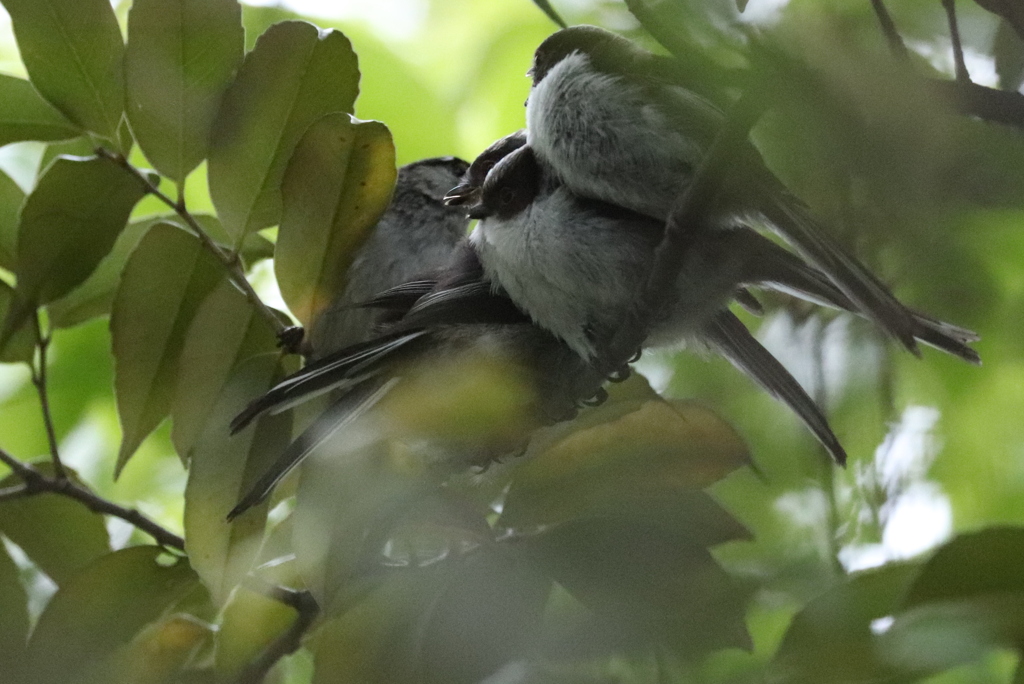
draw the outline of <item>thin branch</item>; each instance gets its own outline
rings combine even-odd
[[[752,90],[748,88],[734,106],[731,115],[688,185],[677,200],[668,218],[664,237],[656,249],[653,268],[646,285],[644,294],[619,328],[599,360],[602,372],[609,375],[627,364],[640,348],[648,333],[653,317],[666,306],[674,290],[673,286],[685,261],[683,257],[692,245],[699,231],[695,229],[705,222],[720,189],[719,179],[724,176],[723,168],[746,140],[750,129],[760,116],[762,108],[753,101]]]
[[[955,68],[955,77],[958,83],[970,83],[970,77],[966,67],[961,39],[955,6],[955,0],[941,0],[947,15],[954,56]]]
[[[962,82],[943,80],[932,80],[929,85],[938,96],[948,100],[960,113],[974,116],[987,121],[1024,129],[1024,95],[1017,92],[993,89],[969,82]]]
[[[237,253],[225,250],[215,242],[186,208],[180,186],[178,202],[172,199],[158,188],[148,177],[135,167],[122,155],[99,147],[95,151],[98,156],[111,161],[141,181],[149,193],[171,208],[186,224],[198,238],[205,249],[216,257],[226,268],[230,278],[279,336],[288,326],[280,320],[274,311],[261,300],[245,276]]]
[[[47,353],[51,340],[50,334],[43,335],[41,329],[38,309],[35,315],[35,322],[37,335],[38,363],[38,368],[32,367],[32,381],[37,390],[40,402],[41,410],[56,478],[62,480],[67,478],[66,471],[59,454],[58,442],[50,408],[48,393],[47,370]]]
[[[0,460],[6,464],[23,480],[26,490],[24,496],[52,493],[64,496],[78,501],[95,513],[113,516],[126,521],[152,537],[162,546],[184,551],[184,541],[181,537],[166,529],[137,510],[123,507],[99,496],[66,477],[48,476],[31,465],[17,459],[0,447]]]
[[[269,585],[260,592],[295,609],[298,615],[292,625],[274,640],[242,671],[237,680],[238,684],[260,684],[275,665],[283,658],[293,653],[300,648],[303,637],[319,616],[320,608],[311,594],[307,591],[297,591],[279,586]]]
[[[892,18],[882,0],[871,0],[872,6],[881,26],[881,28],[890,46],[890,50],[897,59],[905,60],[909,58],[909,52],[898,31]]]

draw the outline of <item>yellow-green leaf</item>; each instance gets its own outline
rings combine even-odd
[[[211,196],[220,218],[228,232],[234,236],[277,224],[281,214],[280,183],[287,163],[297,142],[309,125],[325,114],[333,112],[351,112],[358,90],[357,59],[347,38],[337,31],[321,31],[311,24],[292,21],[274,25],[262,35],[254,48],[246,57],[235,80],[226,93],[213,128],[209,158],[209,183]]]
[[[228,682],[235,681],[243,669],[275,638],[293,623],[297,615],[296,611],[280,602],[254,592],[243,587],[233,594],[224,610],[218,635],[215,666],[221,681]]]
[[[194,448],[185,495],[185,531],[186,547],[193,566],[211,593],[216,604],[223,604],[250,568],[261,546],[269,502],[265,502],[251,509],[231,523],[226,520],[227,514],[288,445],[291,434],[291,413],[265,416],[254,427],[231,437],[228,427],[231,420],[249,401],[269,388],[274,380],[281,376],[278,354],[265,354],[250,359],[239,366],[221,389],[202,432]]]
[[[244,36],[241,23],[241,8],[236,0],[136,0],[132,5],[128,21],[128,43],[125,59],[128,117],[137,140],[147,158],[160,173],[180,183],[205,157],[211,129],[224,93],[243,57]]]
[[[311,125],[296,147],[288,165],[282,184],[283,210],[275,254],[275,270],[283,297],[300,322],[306,325],[344,289],[347,269],[369,232],[387,208],[397,175],[394,147],[389,130],[379,122],[357,120],[344,113],[327,115]]]

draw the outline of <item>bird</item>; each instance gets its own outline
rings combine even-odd
[[[533,82],[526,106],[526,140],[535,153],[569,189],[579,195],[608,202],[665,222],[725,124],[723,110],[686,87],[686,72],[674,58],[652,54],[620,36],[595,26],[579,25],[556,31],[538,46],[528,73]],[[916,342],[917,316],[894,297],[889,288],[817,224],[807,207],[772,174],[753,145],[746,142],[730,161],[727,178],[715,179],[720,191],[717,209],[708,226],[689,226],[690,231],[729,229],[752,222],[761,223],[778,234],[829,279],[857,309],[913,353],[920,355]]]
[[[331,405],[300,434],[227,514],[230,521],[265,499],[282,478],[339,432],[367,413],[422,367],[483,357],[510,366],[527,383],[529,399],[523,409],[526,420],[510,435],[500,435],[493,443],[475,444],[465,450],[456,444],[454,460],[471,465],[485,464],[522,446],[536,428],[574,418],[582,401],[599,394],[605,377],[560,339],[536,325],[498,287],[486,278],[474,246],[465,237],[456,247],[445,267],[387,291],[361,305],[386,311],[380,331],[369,339],[332,352],[311,362],[251,402],[230,424],[234,435],[265,413],[278,413],[328,392],[332,397]]]
[[[307,358],[314,360],[355,344],[371,339],[382,316],[377,310],[358,305],[384,291],[408,282],[418,276],[438,271],[447,264],[456,245],[466,237],[470,223],[464,212],[446,203],[443,196],[467,173],[469,163],[457,157],[446,156],[423,159],[403,166],[399,169],[391,203],[356,253],[346,274],[346,286],[313,321],[304,348]]]
[[[488,281],[499,284],[508,297],[540,327],[549,331],[587,361],[597,366],[608,342],[644,293],[646,280],[665,230],[664,222],[619,206],[575,194],[529,145],[525,143],[494,163],[479,190],[460,189],[460,195],[475,198],[466,208],[470,217],[480,220],[470,237]],[[684,255],[678,279],[664,309],[655,312],[645,347],[677,345],[682,342],[719,353],[795,411],[839,464],[845,462],[846,454],[818,407],[779,362],[759,344],[727,307],[738,289],[749,286],[780,290],[817,303],[860,313],[858,306],[817,269],[750,228],[736,226],[704,234]],[[978,338],[974,333],[909,310],[915,338],[973,363],[980,362],[977,353],[966,344]]]

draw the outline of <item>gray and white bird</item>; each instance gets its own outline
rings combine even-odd
[[[527,141],[537,155],[571,191],[579,195],[602,200],[663,221],[705,157],[726,120],[721,110],[686,87],[685,74],[676,60],[651,53],[612,33],[593,26],[574,26],[554,33],[537,48],[529,73],[534,83],[526,106]],[[728,178],[716,179],[722,191],[716,227],[726,229],[752,220],[770,227],[831,280],[856,308],[914,353],[919,353],[915,342],[916,316],[892,296],[891,290],[819,226],[802,203],[768,170],[754,146],[746,143],[731,162]]]
[[[511,300],[539,326],[551,332],[587,361],[597,362],[607,343],[641,298],[666,226],[661,221],[609,203],[576,195],[537,156],[530,145],[521,145],[495,163],[468,209],[470,216],[481,220],[470,236],[488,281],[499,284]],[[787,371],[751,335],[727,307],[738,289],[748,286],[780,290],[817,303],[856,312],[860,309],[816,268],[749,228],[739,226],[705,233],[684,255],[679,277],[664,310],[656,312],[645,347],[687,344],[714,349],[772,394],[788,404],[841,464],[846,454],[819,409]],[[974,333],[909,310],[913,337],[973,363],[979,356],[966,344],[978,338]]]
[[[459,182],[468,169],[469,163],[456,157],[436,157],[413,162],[400,168],[390,205],[358,251],[349,268],[345,289],[334,298],[330,306],[319,314],[311,324],[306,347],[308,359],[316,359],[371,338],[382,317],[379,311],[358,305],[386,290],[441,269],[449,262],[454,248],[467,234],[469,222],[464,212],[443,202],[446,192]]]

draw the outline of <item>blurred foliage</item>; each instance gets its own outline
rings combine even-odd
[[[53,475],[37,390],[40,330],[47,337],[47,389],[54,433],[73,483],[146,514],[185,538],[185,551],[160,549],[142,532],[57,493],[14,496],[22,480],[4,467],[0,484],[0,680],[7,682],[234,682],[297,618],[293,607],[257,591],[264,583],[309,590],[323,610],[299,649],[271,671],[273,682],[624,682],[928,682],[946,684],[1024,682],[1024,346],[1024,130],[963,116],[931,86],[954,74],[949,29],[941,0],[889,0],[888,8],[911,56],[894,58],[869,0],[480,0],[347,3],[362,12],[340,19],[219,0],[74,0],[0,0],[9,14],[0,28],[0,448]],[[266,281],[270,256],[285,297],[261,289],[269,303],[306,319],[320,307],[389,198],[396,166],[434,154],[472,157],[493,140],[522,126],[531,53],[556,26],[548,16],[605,26],[682,60],[695,90],[725,104],[753,64],[771,75],[767,111],[752,135],[772,169],[912,306],[982,333],[980,370],[927,350],[922,361],[888,347],[865,322],[771,296],[757,334],[825,407],[852,460],[836,471],[793,417],[724,364],[690,352],[649,354],[637,366],[647,376],[613,387],[610,402],[536,434],[525,454],[481,471],[453,470],[410,435],[464,444],[510,427],[522,392],[520,379],[488,366],[445,383],[436,368],[350,433],[346,445],[283,481],[273,500],[228,523],[223,517],[308,417],[302,411],[268,418],[236,439],[226,435],[229,417],[295,364],[275,350],[274,326],[230,280],[232,267]],[[1014,0],[962,0],[955,4],[969,71],[976,83],[1015,92],[1024,80],[1024,16]],[[188,208],[211,238],[205,245],[148,183]],[[112,158],[92,156],[97,145],[157,171],[132,176]]]

